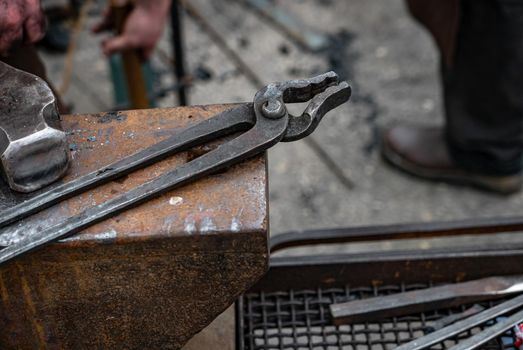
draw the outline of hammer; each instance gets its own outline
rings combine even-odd
[[[11,189],[20,192],[31,192],[39,189],[55,181],[63,176],[67,170],[70,161],[69,150],[65,132],[60,128],[60,118],[56,104],[56,100],[50,88],[43,80],[36,76],[19,70],[0,62],[0,173]]]

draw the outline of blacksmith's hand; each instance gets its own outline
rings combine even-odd
[[[31,44],[40,40],[45,35],[45,19],[40,4],[40,0],[0,0],[0,55],[4,56],[8,55],[10,50],[14,47],[21,44]]]
[[[102,49],[105,55],[110,55],[117,52],[130,49],[136,49],[140,51],[143,59],[148,59],[152,53],[163,32],[169,12],[171,0],[138,0],[134,2],[134,6],[127,18],[121,35],[114,36],[106,39],[102,42]],[[108,30],[113,29],[113,15],[110,5],[106,10],[101,21],[92,28],[93,32],[98,33]]]

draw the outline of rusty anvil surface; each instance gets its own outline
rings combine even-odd
[[[227,170],[176,190],[96,225],[75,236],[15,260],[0,268],[0,349],[77,349],[92,348],[115,349],[177,349],[230,305],[236,298],[266,272],[268,257],[268,235],[266,166],[264,157],[257,157]],[[97,169],[169,136],[175,129],[198,122],[230,107],[225,105],[131,111],[94,115],[64,115],[63,126],[68,132],[73,155],[71,168],[65,181]],[[78,196],[27,219],[0,230],[0,245],[63,220],[87,207],[104,201],[189,160],[192,152],[183,152],[171,158]],[[3,182],[0,186],[0,207],[12,205],[24,199],[24,195],[12,193]]]

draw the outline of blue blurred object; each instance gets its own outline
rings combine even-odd
[[[109,57],[109,63],[111,79],[113,88],[114,106],[115,110],[129,109],[131,104],[128,93],[124,69],[121,55],[115,54]],[[147,61],[142,64],[142,70],[145,81],[147,94],[150,102],[150,107],[157,107],[155,92],[154,91],[154,78],[155,74],[149,61]]]

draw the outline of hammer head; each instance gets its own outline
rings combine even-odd
[[[57,110],[55,97],[47,84],[40,78],[12,67],[0,62],[0,173],[12,189],[21,192],[30,192],[41,188],[53,182],[63,176],[67,170],[70,158],[66,135],[60,128],[60,117]]]

